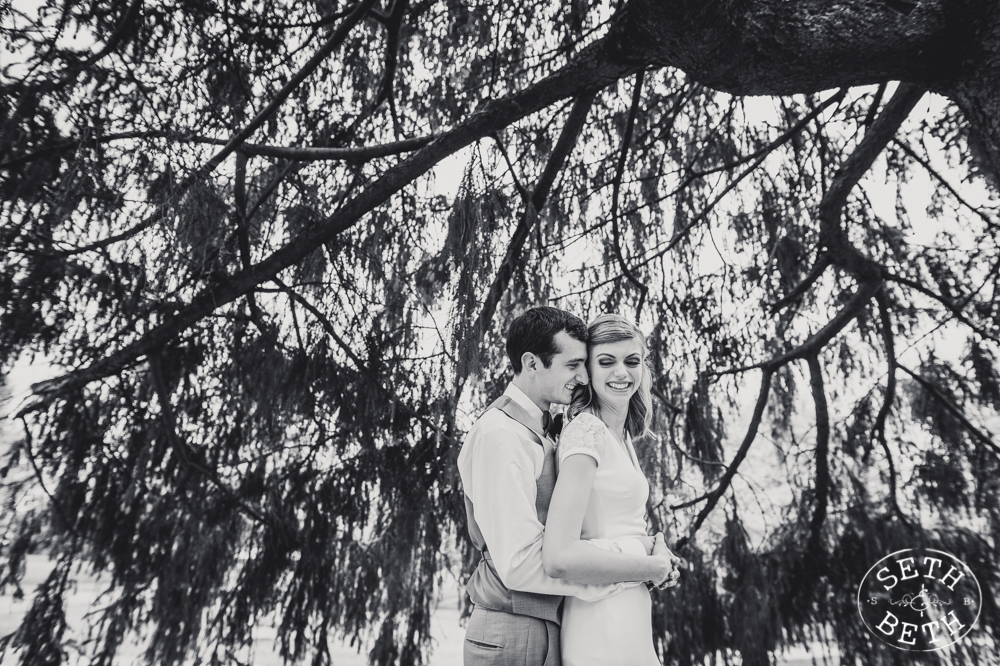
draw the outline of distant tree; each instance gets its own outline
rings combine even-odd
[[[649,518],[691,563],[681,586],[657,597],[655,623],[665,664],[701,664],[707,656],[762,665],[784,646],[814,637],[839,647],[844,664],[935,662],[936,655],[894,652],[865,633],[854,608],[857,586],[868,567],[893,549],[921,545],[942,547],[970,564],[986,599],[975,638],[956,646],[955,663],[988,663],[997,648],[1000,448],[988,426],[1000,410],[997,179],[1000,174],[1000,9],[994,0],[663,0],[531,2],[435,0],[277,2],[42,0],[36,13],[4,1],[0,112],[0,359],[5,373],[21,358],[43,358],[65,374],[37,385],[20,414],[26,433],[1,464],[5,483],[0,586],[19,586],[26,553],[43,548],[58,561],[19,631],[2,642],[28,665],[66,659],[64,602],[75,566],[104,572],[107,589],[82,652],[96,664],[108,664],[128,632],[145,631],[152,663],[232,663],[262,617],[275,613],[283,658],[328,663],[330,635],[373,641],[373,664],[421,664],[428,650],[430,609],[444,570],[471,566],[455,462],[465,427],[509,378],[500,345],[509,319],[529,304],[550,301],[589,317],[606,310],[633,316],[652,334],[658,437],[642,444],[645,469],[655,485]],[[756,455],[775,459],[767,526],[750,525],[762,493],[740,464]],[[756,394],[745,428],[726,423]],[[895,210],[872,203],[876,192],[896,192]]]

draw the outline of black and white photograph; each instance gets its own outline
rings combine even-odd
[[[984,0],[0,0],[0,665],[34,666],[1000,666],[1000,2]]]

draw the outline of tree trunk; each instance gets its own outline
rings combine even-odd
[[[994,188],[1000,190],[1000,4],[993,0],[980,0],[968,2],[967,17],[970,28],[959,76],[951,85],[944,86],[941,92],[953,100],[962,110],[970,124],[970,146],[981,171],[990,179]]]

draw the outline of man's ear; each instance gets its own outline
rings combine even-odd
[[[530,352],[526,352],[522,354],[521,360],[523,369],[534,373],[538,368],[540,360],[536,355]]]

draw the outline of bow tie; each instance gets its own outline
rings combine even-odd
[[[542,427],[545,434],[549,437],[554,439],[560,434],[563,423],[563,415],[559,414],[553,417],[549,411],[544,411],[542,415]]]

